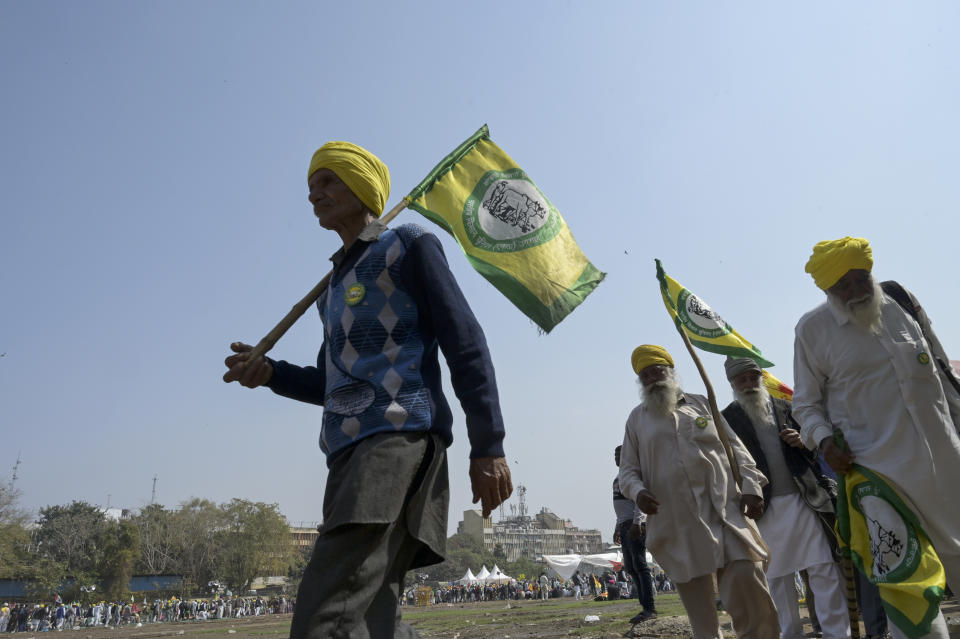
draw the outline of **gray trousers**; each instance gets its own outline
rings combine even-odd
[[[402,592],[404,576],[409,569],[439,562],[445,539],[448,492],[445,448],[437,437],[423,433],[378,434],[363,440],[334,460],[330,468],[324,502],[324,523],[299,587],[290,634],[291,639],[382,639],[419,637],[413,629],[400,621],[398,600]]]
[[[410,536],[402,519],[392,524],[362,524],[342,526],[319,538],[300,585],[296,602],[296,609],[290,635],[292,639],[370,639],[420,637],[411,627],[401,622],[398,603],[406,571],[422,543]]]

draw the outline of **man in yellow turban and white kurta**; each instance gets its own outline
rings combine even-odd
[[[644,345],[634,350],[630,363],[642,386],[643,402],[632,411],[627,421],[621,452],[619,483],[621,492],[647,514],[647,549],[677,585],[678,592],[689,616],[695,639],[717,639],[722,638],[714,600],[713,579],[716,575],[722,605],[730,613],[738,639],[773,639],[779,636],[778,618],[761,564],[767,555],[754,525],[743,517],[759,518],[763,509],[762,488],[767,479],[758,471],[752,457],[725,421],[716,425],[705,397],[682,392],[674,375],[674,363],[669,353],[660,346]],[[742,477],[742,489],[737,487],[717,429],[725,428]]]
[[[960,440],[957,435],[960,416],[960,395],[954,387],[955,377],[949,366],[938,366],[938,360],[949,361],[917,300],[896,283],[877,284],[872,275],[873,257],[868,241],[861,238],[846,237],[816,244],[805,269],[826,294],[826,301],[799,319],[795,332],[793,416],[800,423],[802,439],[809,449],[819,449],[834,471],[846,474],[853,462],[886,478],[915,513],[945,567],[946,578],[956,593],[960,591],[960,514],[955,493],[960,484]],[[948,637],[942,614],[934,619],[930,637]],[[895,637],[906,636],[897,626],[890,628]],[[843,443],[834,440],[836,430],[843,433]],[[907,309],[913,307],[916,319]]]
[[[475,503],[481,501],[484,518],[511,493],[512,485],[503,449],[504,428],[492,361],[481,328],[450,271],[438,239],[416,224],[404,224],[388,229],[380,221],[391,185],[387,168],[374,154],[350,142],[329,142],[314,153],[307,174],[310,204],[321,227],[337,233],[343,245],[331,258],[333,269],[329,286],[316,303],[325,329],[315,367],[262,358],[247,362],[251,346],[233,342],[224,379],[252,388],[264,385],[281,396],[324,407],[319,445],[327,458],[328,473],[319,538],[300,584],[290,633],[292,639],[364,638],[381,639],[419,636],[409,625],[401,623],[397,605],[407,571],[443,561],[449,496],[446,451],[453,438],[452,413],[443,392],[438,354],[442,352],[450,370],[450,379],[464,413],[470,442],[470,476]]]

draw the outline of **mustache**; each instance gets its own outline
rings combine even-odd
[[[866,304],[872,301],[873,297],[873,293],[868,293],[863,295],[856,298],[853,298],[847,301],[847,308],[853,309]]]

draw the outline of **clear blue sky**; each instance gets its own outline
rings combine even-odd
[[[579,309],[545,337],[469,266],[451,237],[442,238],[450,263],[487,333],[497,371],[508,435],[505,445],[516,482],[527,486],[530,511],[546,506],[582,527],[612,528],[612,453],[638,395],[628,356],[639,342],[661,343],[673,352],[687,389],[702,393],[701,383],[663,308],[654,275],[654,257],[778,364],[772,372],[790,384],[794,322],[823,298],[802,269],[814,242],[850,234],[873,242],[878,277],[897,279],[918,294],[954,360],[960,351],[956,288],[960,149],[960,5],[951,2],[719,3],[530,1],[517,3],[231,2],[2,2],[0,10],[0,479],[22,455],[17,485],[28,508],[81,500],[136,508],[148,503],[155,474],[158,501],[170,507],[192,496],[277,502],[291,521],[319,519],[326,468],[317,444],[321,410],[220,381],[229,341],[255,342],[325,273],[339,238],[317,226],[306,200],[305,172],[313,149],[330,139],[352,140],[376,152],[393,171],[392,206],[442,157],[483,123],[563,213],[584,251],[609,277]],[[458,414],[451,454],[451,530],[469,502],[466,431]],[[322,330],[312,312],[277,345],[273,355],[299,363],[313,362]],[[703,354],[723,404],[730,399],[719,356]],[[430,223],[407,211],[398,219]]]

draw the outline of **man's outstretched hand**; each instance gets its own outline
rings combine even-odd
[[[225,382],[237,381],[242,385],[249,388],[255,388],[265,384],[271,379],[273,372],[273,367],[267,359],[262,356],[248,363],[249,354],[253,347],[241,342],[233,342],[229,345],[234,354],[225,358],[225,364],[228,370],[222,377]]]
[[[471,459],[469,473],[471,481],[473,494],[473,503],[481,502],[483,518],[488,517],[493,510],[507,499],[512,494],[513,488],[509,467],[504,457],[486,457]]]

